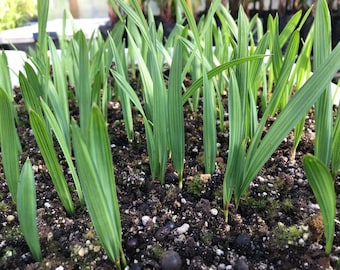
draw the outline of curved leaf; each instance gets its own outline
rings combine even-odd
[[[328,255],[331,251],[332,245],[334,237],[335,227],[336,205],[336,197],[333,179],[328,169],[323,162],[316,157],[310,154],[304,156],[303,161],[304,168],[310,185],[312,189],[317,202],[319,204],[321,212],[323,218],[324,228],[324,232],[326,240],[326,246],[325,251]]]
[[[41,262],[42,257],[36,221],[36,195],[34,177],[31,163],[29,159],[27,159],[23,167],[20,175],[18,187],[17,202],[17,211],[21,229],[24,235],[24,237],[35,260]]]

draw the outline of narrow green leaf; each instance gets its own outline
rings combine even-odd
[[[324,228],[324,232],[326,240],[326,245],[325,250],[326,254],[330,254],[334,237],[335,227],[336,205],[336,195],[334,186],[334,182],[328,168],[326,166],[322,161],[315,156],[308,154],[304,156],[303,161],[304,168],[310,185],[312,189],[317,202],[319,204],[321,213],[323,218]]]
[[[19,80],[22,93],[24,99],[25,105],[28,110],[33,110],[39,114],[41,117],[42,115],[42,113],[39,101],[39,96],[34,90],[34,89],[29,82],[29,78],[31,77],[26,78],[20,71],[19,76]]]
[[[203,26],[199,28],[199,33],[202,40],[202,37],[205,41],[207,37],[207,35],[212,37],[212,30],[210,29],[213,25],[215,23],[214,16],[216,12],[216,11],[221,5],[221,0],[214,0],[216,1],[212,1],[207,13],[204,18],[204,21],[198,26]],[[208,47],[209,47],[210,50],[213,47],[211,46],[207,46],[207,44],[205,44],[205,48]]]
[[[127,94],[118,86],[117,88],[118,92],[119,100],[120,98],[123,113],[123,117],[125,122],[125,129],[127,134],[128,140],[132,141],[134,137],[133,122],[133,120],[131,104],[130,100]],[[127,68],[125,57],[125,53],[124,51],[125,47],[122,46],[118,49],[115,44],[112,38],[110,37],[109,36],[110,46],[111,50],[112,50],[117,71],[118,72],[125,77],[126,81],[128,77]]]
[[[272,52],[271,63],[275,81],[279,78],[279,76],[283,62],[282,55],[281,47],[279,41],[279,28],[278,19],[277,15],[273,20],[272,16],[269,16],[268,23],[269,31],[271,38],[269,39],[271,54]]]
[[[34,92],[37,97],[44,97],[44,89],[42,89],[41,84],[39,81],[39,78],[37,74],[35,68],[37,67],[32,67],[32,65],[27,62],[25,62],[24,67],[25,72],[27,80],[27,81],[32,88]],[[21,73],[20,71],[19,75]],[[20,83],[21,85],[21,82]]]
[[[193,34],[194,39],[196,44],[200,44],[199,32],[197,26],[197,25],[192,13],[189,8],[185,1],[186,0],[180,0],[180,3],[183,10],[186,18],[188,22],[190,28]],[[202,54],[202,51],[201,46],[197,46],[200,51]]]
[[[36,45],[36,49],[33,54],[32,60],[34,63],[38,71],[37,75],[38,75],[40,84],[39,91],[44,99],[46,99],[49,77],[50,79],[50,65],[48,55],[47,53],[48,49],[48,34],[46,30],[47,26],[48,13],[49,7],[49,0],[38,0],[38,6],[37,4],[38,10],[38,40]]]
[[[114,213],[118,210],[118,202],[116,192],[114,177],[114,170],[112,162],[112,157],[110,145],[106,124],[100,111],[97,106],[93,106],[90,117],[89,132],[89,143],[88,147],[90,156],[91,156],[93,161],[93,165],[96,169],[98,173],[99,178],[98,180],[102,186],[105,196],[111,203],[108,204],[110,211]],[[118,229],[120,230],[120,224]]]
[[[289,77],[291,74],[298,50],[300,38],[299,32],[295,31],[288,45],[286,53],[284,59],[281,63],[278,75],[276,79],[276,83],[275,92],[272,97],[273,103],[270,114],[274,115],[277,110],[280,109],[282,110],[287,103],[290,97],[291,89],[288,88],[289,84],[286,83],[289,82]]]
[[[49,0],[38,0],[38,6],[37,4],[38,10],[38,34],[39,32],[38,38],[38,42],[42,48],[43,47],[47,50],[47,39],[48,35],[46,30],[48,17],[49,11],[48,13],[49,7]]]
[[[332,167],[332,173],[334,177],[337,175],[340,170],[340,118],[338,113],[338,115],[334,126],[333,135],[332,155],[332,163],[331,161]]]
[[[61,128],[66,141],[69,148],[71,148],[70,136],[69,131],[69,116],[68,97],[66,75],[63,70],[62,61],[58,54],[55,46],[51,38],[49,40],[49,47],[53,69],[53,82],[54,90],[48,92],[49,99],[54,110],[56,118]],[[52,91],[56,94],[51,97],[50,95]]]
[[[295,84],[296,90],[299,90],[305,81],[305,80],[309,78],[311,73],[311,67],[310,58],[312,49],[314,34],[314,28],[313,25],[304,43],[300,54],[296,63],[296,82]],[[303,134],[305,120],[304,116],[294,129],[294,140],[292,152],[291,159],[295,159],[296,150]]]
[[[177,42],[175,47],[172,64],[170,70],[169,78],[168,95],[169,124],[169,132],[170,148],[174,165],[179,175],[179,186],[182,187],[182,182],[184,166],[185,139],[184,130],[184,120],[182,100],[182,83],[183,79],[181,75],[183,54],[183,48],[181,42]]]
[[[236,59],[220,65],[214,68],[207,72],[208,79],[210,79],[227,69],[233,66],[243,63],[247,61],[250,61],[258,59],[263,58],[266,56],[264,55],[254,55],[240,59]],[[183,96],[183,104],[192,96],[194,92],[202,86],[203,82],[203,76],[202,76],[191,85],[186,91]]]
[[[8,63],[6,54],[4,52],[0,52],[0,88],[1,88],[5,91],[9,98],[10,97],[12,96],[12,86],[10,76]]]
[[[221,5],[217,11],[217,16],[218,14],[221,23],[224,30],[229,29],[236,41],[238,41],[238,27],[235,20],[232,16],[228,9],[222,5]]]
[[[203,81],[203,135],[204,153],[205,173],[213,174],[215,170],[215,164],[217,151],[216,140],[216,114],[214,89],[212,88],[211,83],[208,79],[206,72],[204,72]]]
[[[332,95],[329,82],[329,84],[325,86],[325,90],[317,101],[315,105],[315,154],[326,166],[330,166],[331,157],[333,118]],[[314,38],[313,49],[313,57],[314,71],[322,64],[324,60],[329,54],[331,50],[331,20],[327,2],[324,0],[317,1],[315,20]]]
[[[280,48],[284,48],[283,47],[289,38],[293,33],[298,25],[301,21],[300,20],[302,15],[302,11],[300,10],[299,10],[291,17],[280,34],[279,39]]]
[[[135,24],[134,25],[138,27],[144,40],[145,45],[149,46],[153,46],[152,41],[150,35],[148,31],[148,24],[143,13],[138,4],[136,0],[132,0],[131,2],[132,6],[131,6],[124,0],[117,0],[118,3],[121,9],[122,9],[129,19],[128,21],[132,20],[131,21]]]
[[[70,170],[77,192],[80,203],[84,203],[83,193],[82,192],[77,173],[74,166],[71,155],[72,151],[65,138],[62,130],[55,116],[47,104],[41,99],[41,105],[44,112],[46,118],[54,133],[63,153]]]
[[[241,161],[245,154],[241,152],[241,148],[244,137],[244,119],[242,113],[241,105],[241,101],[238,84],[235,74],[232,70],[230,73],[230,80],[228,96],[229,129],[230,132],[229,137],[229,149],[227,166],[225,175],[224,179],[223,188],[224,196],[223,194],[225,211],[228,211],[228,205],[230,202],[233,193],[236,187],[241,185],[242,181],[242,177],[244,165],[243,166],[244,162]],[[228,214],[226,213],[226,219]]]
[[[137,45],[132,37],[130,32],[127,30],[129,41],[129,46],[131,51],[133,51],[134,59],[132,60],[138,62],[138,69],[140,73],[140,77],[142,82],[143,97],[145,102],[145,113],[149,120],[152,120],[153,110],[153,100],[154,84],[152,80],[151,75],[146,64],[145,60],[144,60],[140,50],[138,49]]]
[[[42,257],[40,245],[36,220],[36,194],[34,177],[31,163],[29,159],[27,159],[24,165],[20,174],[18,189],[17,200],[17,207],[18,217],[21,229],[24,235],[25,240],[33,256],[36,261],[41,261]]]
[[[248,57],[249,53],[249,48],[248,50],[249,42],[249,33],[250,35],[249,22],[248,18],[246,15],[241,5],[240,7],[238,17],[238,37],[239,37],[237,49],[237,58],[240,59]],[[244,117],[247,117],[246,113],[246,106],[248,91],[248,61],[238,64],[235,68],[235,74],[239,84],[239,88],[242,108]]]
[[[155,52],[150,52],[149,57],[150,57],[149,66],[151,77],[154,83],[153,108],[153,128],[154,136],[155,154],[156,160],[158,164],[157,167],[158,167],[157,174],[161,183],[164,183],[165,173],[166,169],[166,165],[168,158],[168,110],[167,105],[168,105],[166,88],[165,87],[165,83],[162,77],[163,72],[157,61]]]
[[[262,80],[263,80],[263,76],[259,75],[263,72],[263,68],[264,62],[262,58],[255,60],[249,62],[249,88],[254,98],[257,98],[259,86]],[[265,54],[268,47],[269,41],[269,35],[267,32],[261,39],[258,44],[254,52],[254,55],[261,55]]]
[[[1,87],[0,90],[0,142],[3,166],[7,184],[12,197],[12,200],[15,201],[17,197],[18,182],[19,174],[19,168],[18,153],[19,155],[18,143],[19,141],[16,129],[14,118],[14,109],[13,104],[8,95]]]
[[[75,37],[78,41],[79,51],[74,46],[73,56],[77,55],[79,58],[79,62],[77,62],[76,68],[75,72],[77,77],[76,82],[75,89],[77,98],[79,105],[79,110],[80,126],[83,133],[87,134],[88,121],[90,113],[91,107],[91,90],[90,71],[89,54],[89,50],[84,33],[80,30]]]
[[[74,208],[72,200],[67,184],[66,180],[61,169],[53,143],[52,138],[49,132],[43,119],[34,111],[30,111],[29,116],[31,125],[40,150],[43,157],[56,190],[61,201],[66,210],[70,214],[74,214]]]

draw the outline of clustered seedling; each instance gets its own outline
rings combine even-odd
[[[226,221],[230,204],[233,198],[236,206],[261,168],[290,131],[294,129],[296,139],[292,152],[292,158],[301,136],[304,117],[315,104],[317,125],[315,157],[307,154],[304,160],[304,167],[317,201],[320,205],[325,225],[326,253],[330,253],[334,234],[335,204],[334,179],[340,169],[340,118],[338,114],[334,123],[329,117],[332,105],[329,85],[336,71],[340,69],[340,44],[332,52],[329,47],[330,33],[329,14],[326,1],[317,1],[315,22],[300,51],[300,29],[312,10],[305,13],[297,12],[279,34],[278,17],[268,17],[268,32],[263,33],[263,27],[257,16],[249,20],[243,9],[239,8],[238,21],[234,20],[227,9],[218,1],[213,1],[206,15],[197,23],[190,9],[184,0],[180,1],[184,16],[179,18],[170,36],[165,40],[162,26],[157,27],[150,10],[146,20],[138,1],[117,1],[125,15],[118,14],[120,19],[106,41],[93,35],[88,41],[80,30],[71,40],[66,40],[65,35],[60,37],[60,54],[46,32],[46,25],[49,1],[39,0],[38,5],[39,32],[37,48],[29,53],[31,62],[24,63],[25,73],[19,73],[20,85],[34,135],[62,204],[70,215],[74,214],[74,204],[64,173],[61,169],[53,140],[55,138],[68,165],[81,204],[86,203],[92,222],[103,247],[118,269],[124,268],[126,262],[122,246],[122,233],[110,144],[107,128],[107,105],[113,96],[117,97],[121,105],[128,140],[134,140],[132,106],[136,108],[143,118],[152,178],[164,182],[167,164],[171,158],[179,177],[179,187],[182,188],[185,157],[185,140],[183,106],[189,106],[195,115],[200,99],[203,103],[203,140],[205,173],[214,173],[217,152],[216,143],[216,122],[220,122],[219,129],[224,132],[224,121],[228,120],[229,138],[229,149],[223,187],[223,199]],[[36,260],[41,259],[39,242],[37,234],[28,235],[28,231],[36,232],[35,215],[35,193],[30,161],[26,162],[20,173],[18,155],[22,151],[15,127],[16,114],[5,54],[0,54],[0,133],[3,168],[13,201],[17,201],[19,218],[26,240]],[[70,118],[68,83],[74,86],[73,98],[79,111],[79,118]],[[128,68],[135,77],[137,68],[141,87],[141,98],[129,83]],[[263,131],[268,119],[275,114],[276,118],[263,138]],[[199,194],[200,184],[193,182],[188,187],[192,193]],[[309,59],[313,48],[315,63],[312,77]],[[186,75],[191,74],[193,83],[187,88],[183,82]],[[222,97],[226,93],[228,97],[228,109],[223,107]],[[163,74],[165,66],[170,71],[167,85]],[[108,84],[108,75],[113,74],[114,86]],[[123,32],[127,33],[127,49],[123,40]],[[216,14],[222,25],[218,27],[215,19]],[[284,201],[283,206],[289,208],[289,201]],[[118,7],[111,1],[114,10],[118,11]],[[23,189],[30,191],[21,197]],[[260,99],[261,114],[257,111]]]

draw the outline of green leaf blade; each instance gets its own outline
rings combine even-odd
[[[67,185],[66,180],[61,169],[53,143],[51,136],[47,129],[46,125],[44,121],[35,111],[30,111],[29,114],[30,122],[41,153],[44,159],[53,183],[64,207],[69,214],[74,214],[74,207],[70,193]]]
[[[329,82],[329,84],[325,86],[325,90],[315,104],[315,134],[316,132],[315,141],[315,155],[328,166],[330,165],[332,148],[333,118],[332,96]],[[315,36],[313,46],[313,62],[315,70],[321,65],[326,57],[330,54],[331,48],[331,28],[330,15],[327,2],[324,0],[317,1],[315,20],[315,27],[314,34]]]
[[[215,170],[215,163],[216,159],[217,149],[216,142],[217,144],[216,131],[216,114],[214,89],[212,88],[211,83],[208,79],[206,71],[204,72],[203,81],[203,133],[204,153],[205,173],[213,174]]]
[[[181,73],[182,67],[182,62],[183,48],[181,42],[177,42],[175,48],[174,54],[169,76],[168,96],[169,124],[169,132],[170,148],[174,165],[179,175],[179,186],[182,186],[182,181],[184,166],[185,143],[184,124],[184,120],[182,100],[182,77]]]
[[[304,168],[310,185],[312,189],[317,202],[319,204],[321,212],[323,218],[325,238],[326,238],[326,245],[325,250],[326,254],[330,254],[334,237],[335,227],[336,205],[336,197],[333,179],[328,169],[322,161],[315,156],[309,154],[303,157],[303,162]]]
[[[19,176],[19,164],[18,155],[20,150],[19,147],[19,140],[18,135],[16,129],[14,118],[14,108],[12,102],[9,98],[6,92],[0,87],[0,142],[1,150],[3,165],[7,183],[12,197],[13,201],[15,201],[17,197],[18,182]]]
[[[41,99],[41,105],[46,118],[54,133],[63,153],[73,178],[79,199],[81,203],[84,203],[84,200],[78,176],[74,165],[72,159],[70,146],[64,136],[64,134],[60,126],[59,125],[55,116],[47,104]]]
[[[17,202],[17,211],[21,229],[24,235],[24,237],[35,260],[37,261],[41,261],[42,257],[40,245],[36,220],[36,195],[34,177],[31,162],[27,159],[22,169],[19,180]]]

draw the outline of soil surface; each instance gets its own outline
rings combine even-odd
[[[314,124],[312,111],[307,118],[304,135],[297,151],[295,161],[290,159],[292,146],[293,134],[289,134],[252,183],[247,193],[242,199],[238,209],[231,204],[228,223],[225,222],[222,204],[222,192],[223,180],[228,154],[228,129],[218,132],[218,153],[215,173],[211,175],[204,175],[202,117],[200,113],[193,114],[185,107],[186,155],[183,190],[178,189],[178,179],[170,160],[166,176],[165,184],[161,185],[158,181],[152,181],[149,166],[142,118],[135,110],[135,139],[132,143],[127,141],[119,103],[114,96],[109,108],[108,129],[110,134],[123,231],[123,243],[129,269],[242,269],[336,269],[340,254],[340,180],[338,175],[336,180],[337,204],[337,221],[333,248],[330,256],[325,256],[323,228],[319,209],[302,168],[302,156],[313,151]],[[34,165],[37,194],[37,221],[43,257],[43,262],[35,262],[31,255],[19,228],[16,206],[12,203],[1,167],[0,179],[0,269],[114,269],[114,264],[110,261],[101,247],[89,217],[87,210],[76,202],[76,213],[72,216],[67,215],[60,202],[52,183],[29,125],[27,113],[24,108],[20,92],[17,88],[15,97],[19,116],[18,131],[23,149],[21,165],[28,156]],[[70,181],[70,189],[74,189],[70,174],[65,168],[65,174]],[[60,154],[60,165],[66,168],[66,162]],[[227,103],[225,95],[222,102]],[[226,126],[228,116],[224,119]]]

